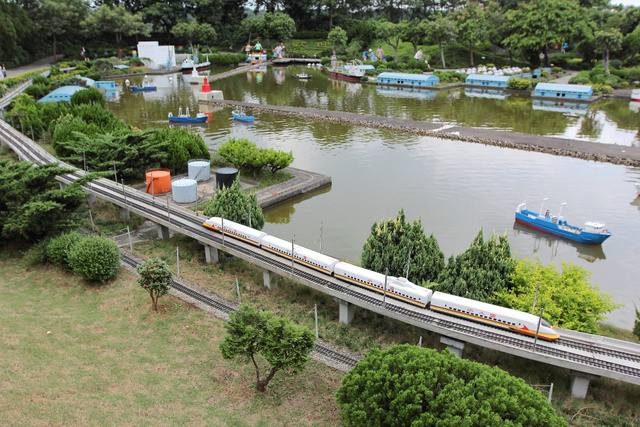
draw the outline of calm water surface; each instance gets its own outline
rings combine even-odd
[[[640,203],[633,182],[640,182],[640,169],[507,149],[256,112],[253,126],[231,121],[229,109],[200,106],[200,110],[213,109],[212,121],[208,126],[191,128],[215,148],[230,137],[245,137],[261,146],[294,152],[294,166],[332,176],[332,186],[266,210],[265,231],[285,239],[295,237],[296,243],[318,249],[321,241],[323,252],[357,263],[373,222],[396,215],[403,208],[409,220],[421,218],[426,234],[434,234],[447,258],[463,252],[482,228],[486,239],[493,234],[507,234],[512,250],[519,257],[538,258],[545,264],[575,263],[592,272],[591,283],[626,306],[609,314],[609,323],[631,329],[635,318],[634,303],[639,305]],[[593,104],[577,118],[568,119],[560,112],[537,109],[566,107],[562,106],[535,106],[529,97],[482,98],[491,94],[466,95],[463,89],[433,93],[409,92],[400,95],[385,93],[376,87],[329,80],[316,69],[312,80],[304,83],[290,77],[302,68],[268,68],[262,72],[250,72],[212,83],[212,89],[224,90],[225,99],[350,111],[554,136],[580,138],[598,142],[638,145],[638,113],[630,109],[628,101],[610,100]],[[158,92],[134,94],[121,89],[107,105],[119,117],[136,127],[167,126],[167,114],[188,106],[194,115],[197,110],[196,87],[188,84],[188,76],[152,76]],[[591,219],[603,220],[614,235],[601,246],[580,245],[514,224],[515,207],[523,201],[537,211],[544,196],[549,198],[545,207],[557,212],[561,202],[567,202],[566,219],[577,226]]]

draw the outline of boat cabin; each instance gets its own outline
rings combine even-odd
[[[470,74],[466,79],[465,83],[468,85],[477,86],[482,86],[507,88],[507,82],[514,76],[504,76],[484,74]]]
[[[593,87],[590,85],[562,84],[546,83],[538,83],[535,88],[534,92],[534,96],[576,99],[589,99],[592,95],[593,91]]]
[[[85,87],[77,86],[63,86],[51,92],[39,100],[37,101],[42,103],[51,101],[55,102],[64,101],[70,102],[72,95],[77,91],[86,89]]]
[[[380,84],[391,84],[422,87],[427,86],[434,86],[439,84],[439,78],[434,75],[414,74],[404,73],[384,72],[377,75],[377,82]]]

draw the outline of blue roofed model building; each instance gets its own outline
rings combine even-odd
[[[547,83],[538,83],[535,88],[534,92],[534,96],[541,97],[545,97],[577,99],[589,99],[592,95],[593,91],[593,87],[589,85],[561,84]]]
[[[377,75],[377,84],[391,84],[422,87],[427,86],[433,86],[439,84],[439,78],[434,75],[414,74],[404,73],[384,72]]]
[[[485,74],[472,74],[467,77],[465,83],[468,85],[477,86],[481,86],[496,87],[507,88],[507,82],[514,76],[505,76]]]
[[[46,102],[51,101],[55,102],[64,101],[70,102],[72,95],[77,91],[86,89],[85,87],[77,86],[63,86],[51,92],[47,95],[37,101],[40,102]]]

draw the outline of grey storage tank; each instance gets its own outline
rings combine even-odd
[[[199,182],[208,181],[211,177],[210,163],[208,160],[200,159],[195,159],[188,162],[188,178],[193,179]]]
[[[239,172],[237,168],[228,167],[226,168],[221,168],[216,170],[216,186],[218,189],[222,189],[224,185],[224,187],[230,188],[236,179]]]
[[[197,181],[193,179],[179,179],[172,181],[172,191],[173,201],[177,203],[192,203],[196,201],[197,197]]]

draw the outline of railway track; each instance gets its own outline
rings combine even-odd
[[[525,356],[534,359],[536,355],[543,355],[559,361],[561,365],[579,371],[581,366],[597,369],[600,376],[608,373],[621,375],[605,375],[640,384],[640,351],[617,349],[564,337],[554,343],[542,342],[510,332],[485,326],[392,302],[385,302],[378,296],[326,276],[321,276],[309,269],[268,255],[257,248],[229,238],[224,239],[202,227],[202,217],[198,217],[192,212],[176,206],[168,207],[163,203],[159,203],[151,196],[133,189],[129,189],[113,181],[102,178],[85,185],[85,190],[121,206],[126,206],[152,219],[167,223],[179,231],[187,232],[204,242],[232,250],[246,258],[268,265],[276,272],[284,272],[324,289],[329,293],[366,308],[375,307],[380,312],[394,314],[397,319],[432,330],[441,330],[455,332],[463,336],[528,352]],[[12,129],[5,122],[0,122],[0,138],[9,143],[21,157],[39,164],[55,162],[60,162],[22,135]],[[202,303],[227,313],[236,309],[176,283],[175,289]],[[351,367],[358,361],[337,355],[331,356],[336,350],[318,347],[317,352]],[[85,171],[77,170],[59,179],[69,184],[85,175]]]

